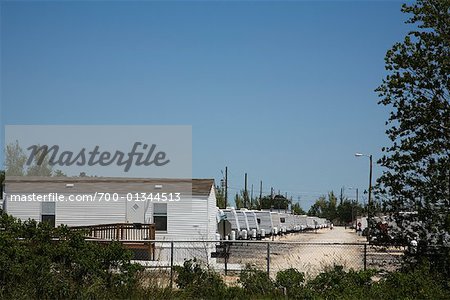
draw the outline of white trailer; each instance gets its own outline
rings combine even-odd
[[[223,210],[223,212],[225,215],[227,219],[231,224],[231,230],[233,231],[231,234],[231,239],[235,239],[239,237],[241,232],[241,229],[236,212],[236,210],[232,207],[227,207],[227,208]]]
[[[308,228],[308,224],[307,219],[309,218],[305,215],[299,215],[298,217],[299,227],[300,225],[300,230],[303,231],[307,229]]]
[[[238,222],[241,229],[240,236],[241,239],[248,239],[249,237],[250,227],[247,218],[246,214],[241,210],[235,210]]]
[[[308,216],[307,219],[307,229],[312,230],[316,229],[316,217],[314,217]]]
[[[282,233],[285,234],[293,231],[293,216],[292,214],[284,213],[279,213],[280,221],[280,228]]]
[[[273,228],[272,229],[273,234],[276,235],[281,234],[281,230],[280,215],[278,212],[270,212],[271,217],[272,221]]]
[[[291,215],[291,221],[292,231],[294,232],[298,232],[300,231],[299,216],[297,215]]]
[[[241,209],[241,210],[244,214],[246,216],[249,227],[249,234],[251,238],[256,239],[260,232],[256,215],[254,211],[252,211],[245,209]]]
[[[270,211],[257,211],[253,212],[255,213],[261,234],[261,235],[270,236],[273,231],[274,226],[273,225],[271,213]]]

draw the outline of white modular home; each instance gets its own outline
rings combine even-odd
[[[214,183],[214,179],[158,179],[136,178],[92,177],[16,177],[8,176],[5,181],[5,199],[3,207],[6,213],[23,220],[30,219],[49,222],[55,226],[63,224],[70,226],[82,226],[119,223],[128,223],[141,224],[154,223],[156,228],[156,240],[164,241],[179,240],[215,240],[217,224],[216,217],[217,210]],[[167,260],[168,254],[163,250],[171,244],[164,245],[156,243],[156,256]],[[209,253],[214,249],[202,245],[202,255],[209,260]],[[175,251],[175,253],[189,253],[195,255],[196,249],[188,251]],[[174,256],[175,262],[182,262],[186,257],[180,257]],[[192,247],[192,245],[182,245],[175,242],[175,247]]]

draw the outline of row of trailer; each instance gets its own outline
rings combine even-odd
[[[287,213],[271,211],[266,211],[231,208],[221,209],[217,208],[217,224],[222,220],[227,220],[231,225],[231,232],[221,238],[233,240],[242,239],[262,239],[269,236],[274,236],[309,230],[314,230],[328,227],[329,223],[326,219],[311,216],[301,215],[295,215]]]

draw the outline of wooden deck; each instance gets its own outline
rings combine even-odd
[[[155,240],[155,224],[127,223],[114,223],[112,224],[104,224],[84,226],[74,226],[70,227],[71,230],[84,232],[85,237],[90,239],[94,242],[103,243],[109,243],[113,241],[119,241],[126,248],[130,250],[134,253],[134,259],[139,260],[153,260],[154,258],[155,247],[154,242],[149,241]],[[144,240],[150,240],[147,242]]]

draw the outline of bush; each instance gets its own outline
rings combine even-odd
[[[320,298],[333,299],[340,299],[344,298],[349,299],[362,298],[366,298],[372,286],[372,276],[375,275],[375,271],[371,270],[365,271],[356,271],[352,270],[345,272],[342,266],[334,266],[334,268],[326,272],[321,273],[307,284],[307,288],[314,294]]]
[[[81,233],[73,232],[66,227],[53,228],[44,223],[38,223],[33,220],[23,222],[3,213],[0,217],[0,268],[0,298],[41,298],[62,299],[85,298],[107,298],[111,296],[120,297],[135,289],[138,283],[136,274],[140,271],[141,267],[130,263],[131,253],[125,249],[118,243],[103,245],[85,241]]]
[[[383,298],[398,299],[450,299],[450,283],[447,277],[435,272],[431,271],[429,264],[425,263],[413,269],[394,272],[389,274],[378,283],[373,290],[374,297],[379,296]]]
[[[276,293],[274,282],[271,279],[266,272],[253,268],[248,265],[247,264],[246,268],[241,271],[239,281],[242,285],[246,292],[251,295],[272,295]]]
[[[193,260],[186,260],[182,267],[174,267],[178,275],[175,281],[178,287],[184,290],[184,296],[198,298],[223,298],[226,292],[226,286],[220,275],[212,270],[209,270],[194,258]]]
[[[297,299],[296,298],[302,299],[307,298],[307,292],[304,288],[305,281],[305,277],[304,273],[300,272],[295,268],[291,268],[286,270],[278,272],[276,276],[276,286],[279,288],[285,288],[289,298]]]

